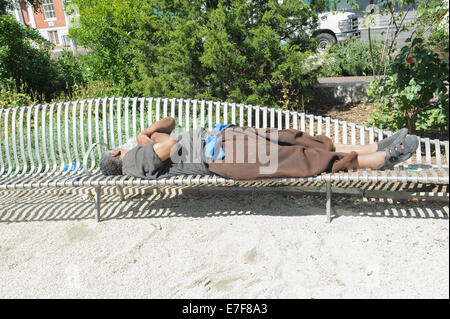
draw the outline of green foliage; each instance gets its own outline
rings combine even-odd
[[[0,82],[0,108],[9,108],[22,106],[27,105],[32,105],[38,103],[38,99],[36,95],[25,93],[23,86],[18,88],[13,80],[9,80],[11,81],[6,81]]]
[[[124,85],[126,95],[134,95],[138,93],[133,87],[133,83],[140,79],[137,64],[135,52],[131,43],[134,38],[137,31],[137,24],[136,19],[141,14],[145,14],[143,6],[146,1],[123,0],[102,0],[98,1],[86,0],[73,0],[71,4],[78,5],[80,12],[80,26],[71,28],[69,35],[77,40],[78,44],[91,49],[87,56],[83,57],[83,62],[86,67],[86,76],[87,80],[104,80],[116,85]]]
[[[50,54],[51,46],[45,41],[40,36],[37,31],[19,23],[10,15],[0,15],[0,87],[4,87],[3,97],[6,99],[1,102],[4,105],[16,105],[11,100],[13,96],[17,97],[22,96],[32,96],[40,101],[47,101],[64,92],[69,94],[75,84],[83,85],[86,81],[84,64],[77,59],[69,51],[64,51],[59,58],[55,60],[51,59]],[[20,99],[12,99],[18,101],[29,102],[31,99]]]
[[[16,1],[12,0],[0,0],[0,15],[3,15],[7,13],[7,10],[9,10],[13,9],[17,5]],[[42,0],[24,0],[20,1],[23,2],[28,5],[32,6],[35,10],[37,10],[42,2]]]
[[[81,85],[86,83],[85,70],[85,66],[80,60],[73,56],[71,51],[64,50],[61,54],[56,61],[59,71],[62,76],[62,80],[65,84],[65,86],[68,91],[72,90],[73,86],[77,84]]]
[[[126,96],[124,85],[115,85],[107,81],[103,80],[94,80],[84,83],[75,83],[68,92],[62,92],[58,95],[53,98],[51,102],[59,102],[81,100],[96,98],[108,97],[112,97],[114,96],[118,97],[122,96]]]
[[[428,43],[434,48],[434,50],[444,55],[448,60],[449,40],[449,0],[440,1],[434,0],[432,1],[419,1],[418,4],[417,13],[421,18],[414,21],[413,25],[415,28],[417,36],[427,38]]]
[[[80,9],[80,27],[71,29],[70,34],[79,44],[92,49],[83,59],[87,80],[106,80],[114,86],[124,86],[125,95],[165,96],[215,99],[272,106],[281,104],[287,107],[296,107],[303,96],[308,99],[308,89],[316,79],[318,67],[312,68],[307,57],[316,45],[307,34],[307,29],[317,26],[317,12],[324,8],[325,0],[314,1],[311,6],[306,1],[288,0],[281,2],[273,0],[240,1],[199,1],[178,0],[174,1],[150,0],[139,1],[127,0],[72,0]]]
[[[315,1],[311,6],[304,1],[290,0],[281,2],[273,0],[243,1],[192,1],[182,0],[180,1],[148,1],[147,13],[138,15],[136,37],[132,43],[136,50],[142,77],[140,88],[145,95],[202,98],[269,106],[298,107],[302,97],[309,99],[308,90],[315,81],[318,73],[318,67],[312,67],[313,61],[307,58],[315,48],[315,43],[308,35],[307,30],[316,28],[317,22],[317,13],[325,6],[325,1]]]
[[[448,68],[449,64],[448,55],[449,50],[448,27],[448,0],[384,0],[379,3],[381,14],[386,15],[392,22],[392,32],[386,32],[384,36],[383,52],[381,59],[383,70],[381,77],[376,80],[372,81],[367,91],[377,109],[370,118],[368,124],[384,128],[396,129],[407,126],[411,132],[418,132],[424,135],[430,128],[436,128],[448,134],[449,99],[448,94],[449,77]],[[405,17],[407,11],[395,12],[394,8],[403,7],[410,10],[417,6],[416,18],[409,22]],[[410,37],[400,49],[396,50],[398,35],[402,32],[408,32]],[[369,15],[365,22],[372,23]],[[373,61],[377,61],[374,56]]]
[[[373,74],[373,67],[372,58],[370,52],[370,42],[358,39],[354,39],[338,43],[331,47],[322,59],[323,59],[323,67],[321,71],[321,76],[365,76]],[[380,64],[383,46],[383,41],[373,41],[372,48],[374,53],[375,69],[375,74],[380,74],[383,68]]]
[[[390,129],[397,129],[407,126],[411,132],[425,133],[429,128],[434,126],[448,133],[449,125],[448,119],[449,115],[449,96],[447,87],[449,82],[448,62],[443,62],[437,53],[433,52],[421,38],[415,38],[409,46],[404,46],[394,60],[386,77],[371,82],[367,92],[373,99],[378,112],[372,115],[371,124],[381,127],[386,127]]]
[[[49,51],[50,47],[42,39],[36,31],[15,21],[13,17],[9,15],[0,15],[0,82],[13,78],[16,84],[23,84],[24,91],[29,93],[35,91],[49,97],[54,91],[62,88],[62,83],[57,65],[51,61]]]

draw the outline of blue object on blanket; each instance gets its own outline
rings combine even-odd
[[[227,128],[232,126],[236,126],[233,124],[222,124],[218,123],[220,124],[215,124],[213,128],[215,131],[213,135],[208,135],[205,139],[206,143],[205,148],[205,156],[214,160],[221,159],[225,157],[225,153],[221,146],[221,142],[219,138],[220,133],[223,131]]]

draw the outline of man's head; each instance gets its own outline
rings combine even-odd
[[[122,160],[127,151],[139,145],[138,144],[135,138],[130,138],[126,143],[120,146],[115,150],[104,153],[100,160],[99,166],[102,174],[107,175],[123,175],[122,168]]]
[[[115,152],[108,151],[102,155],[99,166],[102,173],[102,174],[107,175],[122,175],[122,158],[119,156],[114,156]]]

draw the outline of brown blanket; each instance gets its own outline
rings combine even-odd
[[[259,129],[247,127],[230,127],[223,131],[220,136],[222,143],[222,147],[226,154],[225,158],[209,162],[209,171],[224,177],[242,180],[250,180],[273,177],[305,177],[314,176],[326,172],[334,172],[342,170],[357,168],[357,152],[345,153],[334,152],[333,142],[327,136],[311,136],[301,131],[293,129],[278,130],[273,128]]]

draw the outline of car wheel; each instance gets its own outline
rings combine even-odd
[[[316,39],[318,43],[318,50],[319,52],[323,52],[330,47],[336,42],[336,38],[332,35],[328,33],[322,33],[318,35],[317,34]]]

